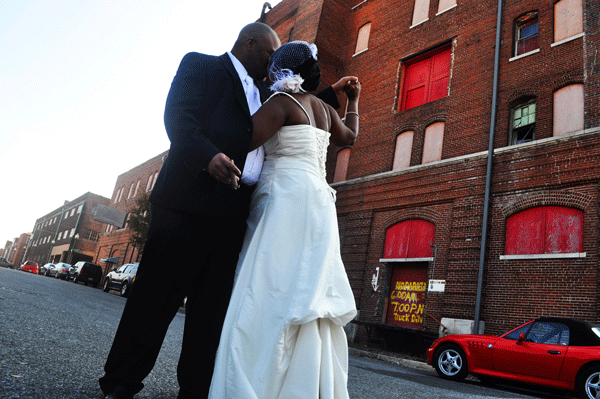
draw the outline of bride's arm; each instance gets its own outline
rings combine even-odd
[[[257,112],[252,116],[253,128],[253,133],[250,151],[255,149],[262,145],[286,123],[287,119],[287,113],[284,98],[277,96],[272,98],[261,106]]]
[[[358,105],[361,87],[357,80],[346,92],[348,96],[345,119],[343,123],[335,110],[329,106],[327,108],[332,122],[331,131],[330,129],[332,143],[340,147],[353,145],[355,142],[359,132],[359,124]]]

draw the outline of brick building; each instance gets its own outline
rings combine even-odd
[[[136,201],[151,192],[168,151],[166,151],[118,176],[109,206],[122,212],[129,214],[137,205]],[[132,236],[135,232],[128,230],[126,222],[122,227],[108,224],[99,239],[97,251],[95,255],[95,262],[104,266],[104,276],[113,268],[126,263],[138,262],[141,255],[140,250],[132,244]]]
[[[101,232],[105,230],[105,224],[94,219],[99,206],[108,206],[109,199],[99,195],[88,192],[72,201],[65,201],[63,205],[36,220],[33,231],[26,250],[25,258],[36,262],[41,266],[46,263],[65,262],[73,265],[78,261],[92,261],[95,255],[97,243]]]
[[[31,237],[31,233],[22,233],[19,237],[15,237],[12,242],[8,240],[5,246],[5,255],[3,255],[9,262],[13,264],[16,269],[27,259],[24,259],[25,250],[27,246],[29,238]]]
[[[284,0],[263,16],[263,20],[277,31],[282,41],[303,40],[317,43],[324,83],[330,84],[343,75],[358,74],[362,84],[359,137],[353,148],[330,148],[327,167],[328,178],[336,190],[342,253],[360,313],[359,320],[381,326],[394,326],[405,332],[426,331],[436,335],[442,322],[446,327],[465,325],[468,333],[479,320],[479,330],[496,335],[521,322],[543,315],[570,316],[598,322],[599,293],[598,286],[600,135],[598,41],[599,2],[588,0],[535,0],[506,2],[500,11],[494,0]],[[361,340],[366,336],[364,329],[358,329]]]

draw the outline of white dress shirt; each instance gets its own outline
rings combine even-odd
[[[248,73],[240,61],[230,52],[227,52],[243,84],[251,116],[260,108],[261,104],[259,91],[252,77],[248,75]],[[261,172],[264,156],[264,151],[262,146],[248,153],[241,178],[242,183],[249,185],[253,185],[257,182]]]

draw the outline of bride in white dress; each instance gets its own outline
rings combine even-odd
[[[340,254],[339,236],[335,206],[335,192],[325,181],[325,160],[329,140],[339,146],[352,145],[357,138],[359,117],[357,112],[360,87],[358,82],[349,83],[346,117],[343,123],[335,110],[303,90],[312,91],[319,87],[320,75],[316,60],[316,47],[305,42],[292,42],[282,46],[272,55],[270,71],[275,93],[253,116],[253,147],[264,145],[265,159],[262,172],[252,197],[248,228],[238,264],[238,273],[223,328],[209,397],[213,399],[337,399],[348,398],[347,383],[348,361],[347,339],[343,328],[356,314],[354,298]]]

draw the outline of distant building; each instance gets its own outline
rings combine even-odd
[[[359,320],[374,326],[374,335],[385,337],[386,326],[408,333],[427,332],[437,334],[441,323],[467,325],[467,333],[478,320],[487,333],[497,334],[536,316],[571,316],[599,323],[600,182],[600,69],[597,58],[600,36],[597,25],[600,3],[590,0],[531,1],[505,2],[499,13],[497,0],[424,0],[383,2],[371,0],[284,0],[263,16],[263,20],[277,31],[282,41],[303,40],[317,43],[324,84],[331,84],[344,75],[358,75],[363,86],[359,109],[361,125],[358,140],[352,148],[329,148],[327,177],[337,191],[337,206],[343,257],[360,313]],[[367,339],[366,329],[359,327],[359,339]],[[495,27],[498,15],[501,23],[499,33]]]
[[[93,261],[96,253],[96,249],[100,234],[105,230],[105,224],[94,219],[98,206],[108,206],[110,199],[89,192],[72,201],[65,201],[64,205],[37,219],[35,223],[33,232],[26,250],[26,258],[40,264],[62,262],[73,264],[79,261]]]
[[[8,241],[5,246],[6,252],[5,258],[17,268],[25,261],[24,256],[25,250],[28,243],[29,238],[31,237],[31,233],[24,233],[14,239],[12,242]]]
[[[164,160],[169,153],[166,151],[118,176],[109,206],[127,214],[137,207],[137,200],[145,195],[149,195],[155,183]],[[112,267],[116,267],[125,263],[138,262],[141,256],[141,251],[132,244],[133,231],[129,230],[127,223],[120,227],[108,224],[101,235],[98,244],[97,251],[95,255],[95,262],[104,265],[104,275],[108,273]]]

